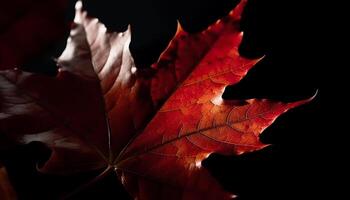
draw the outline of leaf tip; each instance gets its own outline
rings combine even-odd
[[[75,7],[75,16],[73,20],[74,23],[78,23],[79,24],[83,22],[83,17],[84,19],[83,13],[83,9],[82,11],[83,5],[82,0],[81,2],[80,0],[76,2]]]
[[[81,2],[80,0],[76,2],[75,7],[76,10],[80,10],[84,7],[83,6],[82,0]]]
[[[316,89],[315,93],[310,97],[306,99],[291,103],[289,104],[291,104],[290,108],[294,108],[310,102],[315,99],[319,92],[319,89]]]
[[[179,34],[184,31],[182,26],[180,22],[179,21],[178,19],[177,21],[177,29],[175,35],[175,36]]]
[[[318,90],[317,88],[314,94],[314,95],[309,98],[310,100],[310,101],[314,99],[314,97],[315,99],[319,92],[319,88]]]
[[[240,1],[234,9],[230,11],[229,16],[238,20],[240,20],[245,7],[247,3],[247,0],[240,0]]]
[[[255,65],[265,58],[267,56],[265,55],[262,56],[256,59],[254,59],[254,65]]]
[[[134,65],[132,68],[131,66],[131,70],[130,68],[132,74],[135,74],[137,70],[137,69]]]

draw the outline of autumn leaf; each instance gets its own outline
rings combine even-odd
[[[110,173],[116,173],[124,186],[135,199],[232,199],[234,195],[224,190],[200,163],[212,153],[228,155],[236,155],[261,149],[268,145],[259,142],[259,135],[280,115],[289,109],[309,101],[311,99],[290,103],[285,103],[262,99],[250,99],[245,101],[225,100],[221,97],[226,86],[238,83],[260,59],[248,59],[240,56],[238,50],[243,35],[239,28],[240,19],[246,1],[242,0],[228,15],[200,33],[190,34],[186,32],[179,26],[176,34],[166,50],[161,55],[158,61],[145,71],[137,69],[129,49],[131,38],[131,29],[120,33],[107,31],[106,27],[96,19],[88,17],[86,12],[81,10],[81,2],[77,2],[75,22],[68,39],[66,49],[58,59],[59,71],[56,77],[51,77],[25,72],[15,69],[0,72],[0,134],[18,143],[27,144],[34,141],[42,142],[53,151],[46,164],[37,167],[41,172],[66,175],[99,169],[105,169],[102,173],[85,185],[79,187],[66,197],[71,196]]]
[[[8,69],[14,66],[18,67],[22,65],[33,57],[42,53],[51,44],[56,40],[60,39],[64,34],[66,30],[66,26],[64,20],[65,10],[67,6],[68,0],[52,0],[48,1],[38,0],[12,0],[10,1],[2,1],[0,9],[0,69]]]

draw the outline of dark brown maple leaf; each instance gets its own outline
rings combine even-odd
[[[252,60],[241,57],[237,51],[243,35],[238,28],[245,1],[243,0],[229,15],[218,21],[206,30],[196,34],[189,34],[182,30],[180,25],[175,36],[157,62],[150,69],[141,71],[136,68],[129,49],[129,44],[131,39],[130,28],[124,33],[109,33],[97,19],[89,18],[86,12],[81,11],[81,2],[77,4],[75,23],[67,43],[67,47],[58,60],[59,74],[55,78],[24,72],[16,69],[0,72],[0,132],[11,140],[25,144],[36,140],[45,144],[52,150],[51,158],[38,169],[44,173],[69,174],[98,169],[106,169],[90,183],[92,183],[112,172],[116,172],[120,180],[132,196],[137,199],[232,199],[234,195],[224,191],[214,178],[201,166],[201,162],[211,154],[238,155],[247,152],[258,150],[266,146],[259,141],[259,134],[275,120],[282,113],[309,100],[290,103],[284,103],[267,100],[249,99],[243,103],[232,100],[222,100],[222,93],[227,85],[238,83],[259,59]]]

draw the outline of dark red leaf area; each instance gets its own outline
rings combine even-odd
[[[5,1],[1,3],[0,10],[0,69],[8,69],[14,66],[19,67],[28,62],[32,59],[44,53],[45,50],[64,36],[68,27],[65,18],[65,11],[69,0],[51,0],[47,1],[41,0],[36,0],[32,1],[28,0],[14,0],[12,1]]]

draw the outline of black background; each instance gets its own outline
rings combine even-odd
[[[240,83],[225,90],[224,99],[268,98],[285,101],[293,101],[308,98],[318,90],[318,94],[312,102],[291,111],[277,119],[275,123],[265,131],[261,137],[262,141],[273,145],[261,151],[247,154],[238,157],[213,155],[203,163],[227,190],[239,195],[239,199],[314,199],[320,194],[319,187],[322,187],[324,175],[320,168],[321,150],[327,148],[320,141],[322,125],[321,120],[321,105],[322,89],[320,85],[321,69],[316,61],[321,60],[319,52],[322,45],[316,38],[320,18],[314,13],[318,10],[316,2],[307,4],[303,1],[250,0],[244,12],[241,27],[245,34],[240,50],[243,56],[254,58],[264,55],[266,56],[260,63],[256,65]],[[177,18],[187,32],[199,32],[226,14],[237,4],[236,0],[187,0],[167,1],[149,0],[139,1],[133,0],[121,1],[91,0],[85,2],[84,6],[92,16],[96,16],[105,23],[110,31],[123,31],[131,23],[133,34],[130,48],[138,67],[146,67],[157,59],[160,53],[166,46],[176,30]],[[38,174],[33,167],[37,160],[45,160],[49,153],[41,144],[32,144],[14,148],[11,154],[1,155],[6,162],[12,180],[21,199],[51,199],[59,190],[68,191],[93,176],[96,172],[72,177],[57,177]],[[77,195],[73,198],[129,199],[116,177],[111,176]],[[65,46],[65,37],[48,50],[46,54],[34,59],[25,66],[27,70],[41,73],[54,74],[56,69],[51,57],[58,56]],[[67,22],[73,19],[74,3],[73,1],[67,14]]]

